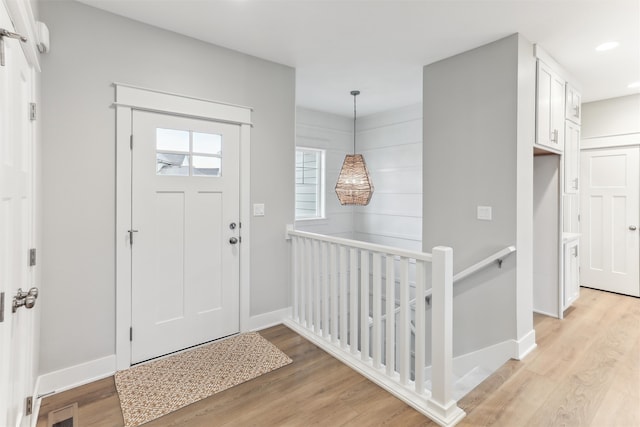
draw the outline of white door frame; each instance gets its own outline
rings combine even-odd
[[[132,112],[136,110],[149,111],[235,124],[240,125],[240,217],[242,242],[240,246],[240,332],[247,331],[249,326],[250,296],[250,152],[251,108],[217,102],[159,91],[114,82],[115,89],[116,129],[116,232],[115,236],[116,250],[116,370],[129,369],[131,358],[131,345],[129,332],[131,325],[131,274],[132,268],[128,232],[131,222],[131,199],[132,195],[131,152]]]

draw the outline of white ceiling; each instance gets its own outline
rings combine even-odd
[[[296,68],[296,94],[298,106],[352,116],[353,100],[349,93],[353,89],[362,90],[358,100],[359,116],[422,102],[422,66],[518,32],[533,43],[538,43],[577,80],[582,89],[584,102],[638,93],[640,89],[629,89],[628,84],[640,80],[640,0],[447,0],[443,1],[421,0],[405,1],[334,0],[79,0],[89,5],[208,42]],[[619,41],[620,47],[606,52],[595,52],[596,45],[607,41]]]

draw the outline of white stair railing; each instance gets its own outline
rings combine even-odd
[[[452,397],[453,372],[452,365],[453,252],[451,248],[437,247],[430,254],[294,230],[287,232],[292,242],[292,317],[285,323],[300,334],[367,377],[439,424],[445,426],[455,425],[465,415]],[[431,333],[432,391],[425,389],[424,368],[425,364],[426,311],[425,303],[415,305],[415,357],[411,358],[411,306],[409,278],[409,262],[416,264],[415,283],[416,295],[424,295],[426,291],[426,274],[428,264],[432,264],[432,328]],[[389,316],[383,324],[384,313],[395,313],[396,268],[399,278],[399,316]]]

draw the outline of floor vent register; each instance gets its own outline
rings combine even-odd
[[[47,427],[78,427],[77,420],[78,406],[77,402],[70,405],[50,412],[49,412],[48,416],[48,420]]]

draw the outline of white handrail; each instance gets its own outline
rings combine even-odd
[[[495,253],[473,265],[465,269],[453,276],[453,281],[454,285],[458,281],[463,279],[484,268],[497,261],[501,265],[503,258],[516,251],[516,247],[512,245]],[[424,292],[424,298],[431,296],[432,292],[431,288]],[[414,298],[409,301],[409,304],[415,306],[417,298]],[[415,334],[415,327],[412,321],[411,325],[411,329]],[[399,307],[394,310],[394,315],[399,314]],[[381,318],[382,320],[386,320],[387,314],[385,313]],[[370,325],[372,321],[370,318]]]
[[[496,261],[501,265],[502,259],[517,250],[513,245],[495,253],[473,265],[465,269],[458,273],[453,276],[453,282],[461,280],[482,269]]]
[[[312,239],[325,242],[332,243],[374,252],[385,253],[408,258],[430,262],[432,259],[432,254],[428,253],[406,250],[394,247],[353,240],[338,237],[319,234],[296,230],[287,230],[288,235]]]

